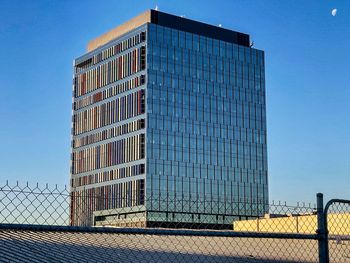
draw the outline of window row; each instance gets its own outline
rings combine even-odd
[[[232,222],[239,220],[246,220],[255,219],[258,217],[262,217],[269,211],[268,203],[264,204],[263,199],[254,200],[246,199],[246,202],[240,201],[242,202],[219,200],[213,200],[209,199],[197,201],[196,196],[188,200],[184,200],[179,196],[175,199],[172,197],[164,197],[164,198],[156,199],[147,202],[147,205],[151,212],[147,212],[147,219],[150,221],[162,221],[175,223],[185,222],[188,224],[201,224],[204,226],[208,227],[208,224],[223,224],[232,225]]]
[[[172,177],[166,176],[160,177],[152,176],[148,182],[147,189],[150,196],[147,200],[148,201],[154,200],[167,201],[171,204],[171,200],[178,200],[195,202],[198,206],[206,202],[220,202],[218,201],[233,203],[239,203],[246,204],[247,202],[258,203],[264,202],[267,195],[267,188],[265,184],[228,182],[217,180],[205,180],[197,178]]]
[[[249,65],[249,68],[252,69],[256,67],[264,66],[263,60],[258,62],[260,63],[256,63],[255,55],[256,54],[252,55],[252,59],[246,60],[243,61],[235,57],[220,56],[217,54],[212,54],[200,51],[188,49],[180,47],[169,46],[168,43],[164,43],[156,44],[158,43],[153,43],[148,46],[149,48],[149,55],[155,59],[158,57],[161,60],[165,59],[176,63],[180,62],[184,65],[192,64],[190,65],[202,65],[206,68],[213,68],[217,64],[223,71],[223,65],[228,63],[232,64],[241,65]],[[248,54],[248,56],[252,54]]]
[[[167,146],[163,147],[158,145],[148,145],[147,150],[147,156],[151,158],[168,161],[176,161],[185,163],[189,163],[207,165],[213,165],[220,166],[241,168],[252,169],[262,171],[267,169],[266,162],[266,158],[260,157],[251,153],[247,151],[244,155],[236,154],[229,152],[224,152],[201,150],[189,150],[188,148],[178,147],[173,147]],[[189,176],[195,176],[205,178],[206,174],[198,173],[194,173]]]
[[[76,135],[96,129],[130,118],[137,116],[141,114],[145,113],[145,90],[141,90],[119,98],[115,100],[90,108],[86,110],[73,115],[73,134]]]
[[[244,118],[236,113],[226,113],[214,111],[203,111],[191,110],[185,107],[178,107],[173,105],[159,104],[153,104],[149,103],[148,106],[147,112],[152,115],[158,114],[158,116],[165,117],[167,116],[176,119],[180,119],[193,121],[210,123],[216,125],[229,125],[244,128],[251,129],[255,129],[266,130],[266,125],[265,118],[260,119],[252,118],[248,116],[244,116]],[[198,128],[200,127],[194,127],[198,130],[193,131],[196,133],[199,133]]]
[[[172,161],[168,160],[152,159],[149,155],[148,158],[147,174],[151,176],[160,176],[158,177],[167,176],[180,177],[187,178],[186,180],[198,179],[205,180],[213,180],[232,181],[238,183],[250,183],[267,184],[267,170],[258,170],[250,168],[215,165],[207,164],[185,163],[181,161]]]
[[[86,172],[107,167],[142,159],[145,157],[145,134],[140,134],[112,142],[85,149],[77,152],[72,152],[72,174],[77,174]]]
[[[230,84],[221,84],[202,79],[198,79],[164,72],[156,72],[150,69],[148,76],[148,82],[153,90],[157,90],[160,92],[181,92],[199,95],[201,94],[206,95],[225,98],[232,100],[232,99],[247,102],[255,102],[260,104],[264,103],[264,82],[259,83],[246,80],[238,85]]]
[[[145,164],[137,164],[139,165],[135,165],[107,171],[101,172],[72,179],[71,180],[71,186],[73,187],[77,187],[92,184],[104,182],[123,178],[140,175],[145,173]]]
[[[82,62],[75,66],[76,68],[76,73],[77,73],[94,65],[115,55],[120,53],[141,43],[145,41],[146,39],[146,32],[142,32],[136,35],[135,35],[128,39],[124,40],[117,44],[111,47],[104,50],[90,58]]]
[[[263,156],[263,151],[265,144],[259,143],[254,143],[239,139],[238,138],[232,139],[201,135],[191,135],[184,133],[164,131],[152,130],[148,129],[147,142],[152,145],[153,143],[157,148],[158,146],[165,147],[176,147],[175,151],[176,150],[180,149],[184,151],[192,150],[199,151],[218,152],[222,152],[231,153],[235,155],[245,155],[245,153],[248,157],[251,153],[259,157]]]
[[[164,91],[158,92],[158,91],[149,89],[148,100],[151,109],[154,108],[152,112],[162,115],[175,115],[176,111],[184,112],[183,114],[192,115],[196,118],[196,112],[207,115],[211,113],[218,114],[234,114],[236,118],[248,118],[262,121],[265,117],[265,107],[261,104],[245,102],[235,101],[223,98],[212,96],[193,96],[193,94],[186,92],[168,92]]]
[[[76,101],[73,104],[73,109],[76,110],[83,108],[95,103],[106,99],[117,95],[145,84],[145,75],[141,75],[136,77],[119,84],[118,84],[107,89]]]
[[[171,118],[170,116],[162,116],[150,114],[148,116],[148,126],[147,126],[152,133],[163,133],[162,137],[167,136],[166,132],[170,136],[174,135],[175,132],[177,136],[182,136],[183,133],[185,137],[186,136],[190,136],[192,138],[202,139],[203,136],[207,136],[225,139],[241,141],[245,141],[258,144],[266,144],[265,131],[257,128],[259,127],[257,126],[253,129],[239,127],[230,125],[230,121],[225,121],[225,124],[216,124],[210,123],[206,121],[199,121],[188,119]]]
[[[73,139],[73,148],[77,148],[105,140],[110,139],[115,137],[143,129],[144,127],[145,129],[145,119],[140,119],[135,121],[118,126],[107,129],[99,132],[82,137],[81,138]]]
[[[164,62],[159,66],[154,63],[150,63],[149,69],[152,70],[162,72],[167,72],[171,74],[180,75],[186,77],[190,77],[196,79],[200,79],[221,84],[227,84],[239,86],[248,86],[257,90],[261,89],[263,78],[254,78],[254,76],[239,74],[232,72],[233,71],[227,72],[222,70],[216,69],[206,70],[202,68],[192,66],[187,64],[186,66],[179,64],[173,64]]]
[[[103,210],[144,205],[145,199],[145,183],[144,179],[139,180],[116,184],[94,188],[77,191],[73,191],[71,194],[71,225],[78,225],[93,226],[93,212]]]
[[[153,55],[149,54],[147,59],[151,69],[162,72],[168,72],[173,74],[177,74],[185,76],[190,76],[194,78],[203,79],[223,83],[236,83],[239,79],[250,80],[255,80],[255,82],[262,82],[264,74],[264,69],[263,65],[258,65],[250,64],[234,60],[204,54],[195,52],[189,52],[185,50],[177,49],[165,50],[165,55],[160,57],[158,53]]]
[[[146,57],[146,48],[142,46],[103,64],[91,69],[86,72],[75,76],[74,81],[74,97],[76,98],[83,95],[91,92],[99,88],[103,87],[123,78],[127,77],[133,74],[145,69]]]
[[[264,52],[256,49],[239,45],[232,43],[219,40],[204,36],[169,28],[156,25],[150,25],[149,30],[149,44],[162,44],[166,43],[170,46],[184,48],[191,50],[199,51],[205,53],[212,54],[223,57],[228,58],[232,58],[243,61],[247,61],[259,64],[263,62],[264,58]]]
[[[154,85],[149,85],[149,94],[148,98],[157,101],[175,104],[178,105],[184,105],[193,109],[205,110],[210,109],[216,109],[228,112],[234,112],[238,111],[240,114],[243,110],[248,111],[248,108],[258,107],[258,110],[265,108],[259,104],[257,100],[250,102],[249,100],[239,101],[239,90],[235,90],[229,94],[232,97],[224,96],[218,96],[217,94],[199,93],[195,93],[195,97],[192,91],[177,89],[176,90],[166,87],[158,87]],[[254,92],[251,92],[255,95],[262,96]]]

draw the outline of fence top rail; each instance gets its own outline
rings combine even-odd
[[[116,228],[106,227],[90,227],[68,226],[39,225],[24,224],[0,224],[0,230],[26,231],[57,232],[68,232],[91,233],[125,234],[142,235],[164,235],[198,236],[224,237],[251,238],[264,238],[287,239],[317,240],[318,238],[317,234],[308,234],[286,233],[250,232],[243,232],[223,230],[200,230],[178,229],[152,228],[136,228],[120,227]]]
[[[325,207],[324,212],[326,217],[327,217],[328,211],[331,205],[335,204],[333,203],[338,203],[349,204],[350,206],[350,200],[342,199],[332,199],[328,201]]]

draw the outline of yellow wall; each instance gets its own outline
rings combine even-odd
[[[236,231],[261,232],[286,233],[303,233],[312,234],[316,232],[317,226],[317,215],[303,215],[301,216],[294,216],[275,218],[265,218],[253,220],[235,221],[233,224],[233,229]],[[345,213],[341,214],[328,214],[328,226],[329,234],[340,235],[350,235],[350,213]]]

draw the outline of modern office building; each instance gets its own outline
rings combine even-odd
[[[74,61],[71,181],[71,225],[108,225],[231,228],[234,220],[249,219],[264,215],[267,211],[268,195],[264,52],[251,47],[249,35],[153,10],[150,10],[88,43],[88,52]]]

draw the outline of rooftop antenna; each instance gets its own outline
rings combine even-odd
[[[160,10],[159,9],[158,5],[156,5],[155,8],[156,11]]]
[[[254,45],[254,41],[251,41],[250,44],[251,49]]]

